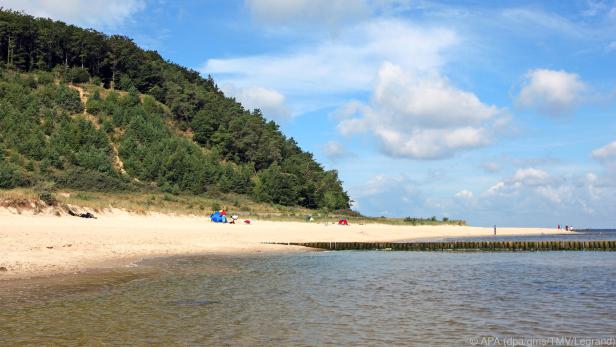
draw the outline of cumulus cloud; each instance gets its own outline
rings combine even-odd
[[[536,69],[528,72],[525,77],[525,83],[517,97],[516,102],[520,107],[534,109],[544,114],[552,116],[560,116],[570,114],[582,102],[583,94],[588,87],[577,74],[567,72],[543,69]]]
[[[488,188],[482,195],[485,197],[497,197],[495,196],[506,197],[516,196],[524,192],[535,190],[535,193],[540,190],[550,186],[550,184],[555,184],[558,180],[552,178],[546,171],[534,168],[523,168],[515,171],[515,173],[509,178],[497,182]]]
[[[616,172],[608,170],[607,166],[605,171],[576,174],[549,172],[531,167],[521,168],[487,186],[483,192],[477,194],[470,189],[453,190],[448,194],[433,195],[432,191],[441,189],[442,185],[432,182],[412,179],[402,175],[388,175],[382,174],[374,176],[363,184],[351,187],[350,191],[353,199],[360,202],[362,212],[370,215],[423,216],[445,216],[461,218],[469,218],[473,225],[552,226],[563,224],[583,226],[605,227],[613,225],[616,212]],[[446,187],[446,191],[455,187]]]
[[[391,156],[418,159],[431,159],[447,157],[460,150],[484,146],[490,142],[487,123],[499,113],[498,108],[483,103],[472,93],[461,90],[453,86],[444,78],[437,74],[422,77],[404,72],[400,66],[385,62],[380,69],[371,104],[365,107],[361,117],[345,119],[339,123],[338,128],[342,134],[351,134],[357,132],[369,131],[379,139],[384,153]]]
[[[513,181],[520,182],[531,185],[539,184],[549,179],[549,175],[546,171],[538,169],[532,168],[527,168],[525,169],[518,169],[515,173],[513,177]]]
[[[471,208],[475,206],[477,206],[478,202],[479,202],[472,191],[466,189],[462,189],[464,190],[459,191],[455,194],[453,198],[453,202],[457,203],[458,206],[461,206]],[[441,202],[441,204],[447,205],[447,202]]]
[[[335,160],[338,159],[351,155],[351,154],[343,145],[338,142],[334,141],[328,141],[323,147],[323,151],[326,157],[331,160]]]
[[[434,213],[431,203],[426,197],[419,187],[418,182],[404,175],[396,175],[376,174],[361,184],[350,187],[349,191],[353,200],[357,201],[361,204],[361,208],[367,215],[376,216],[384,215],[387,216],[426,216],[430,213]]]
[[[486,190],[481,196],[489,200],[483,201],[487,204],[501,205],[505,203],[513,207],[527,209],[554,209],[548,213],[578,208],[590,212],[589,206],[596,194],[589,194],[590,189],[594,189],[597,178],[595,174],[589,173],[585,176],[552,176],[543,170],[532,168],[517,169],[512,177],[499,181]]]
[[[210,59],[200,70],[205,74],[211,74],[224,83],[231,83],[237,86],[258,85],[277,90],[293,99],[294,109],[301,111],[340,105],[340,99],[351,93],[368,92],[372,89],[377,72],[384,61],[390,61],[408,71],[435,71],[445,63],[444,50],[456,44],[458,39],[455,33],[449,30],[420,28],[399,20],[387,19],[378,19],[346,27],[333,39],[320,40],[315,44],[302,45],[285,52],[223,59]]]
[[[499,181],[487,189],[487,190],[484,194],[484,195],[491,196],[499,194],[504,191],[506,187],[505,182],[501,181]]]
[[[242,105],[248,109],[260,109],[263,115],[268,119],[281,120],[289,119],[291,116],[291,111],[286,105],[286,100],[285,96],[275,90],[257,86],[238,88],[230,84],[226,84],[221,88],[225,94],[235,97]]]
[[[583,175],[565,175],[549,174],[542,170],[528,168],[517,170],[511,177],[498,181],[481,194],[478,208],[485,208],[490,210],[494,219],[508,221],[513,224],[531,225],[536,224],[533,220],[544,221],[550,220],[554,223],[586,223],[596,226],[606,225],[605,223],[613,220],[613,216],[616,212],[614,208],[616,201],[616,186],[611,178],[612,174],[606,170],[600,175],[590,172]]]
[[[143,10],[145,6],[144,0],[64,0],[60,1],[44,0],[3,0],[0,4],[2,7],[25,12],[31,15],[38,17],[50,18],[63,21],[74,24],[99,28],[113,28],[123,23],[130,18],[136,13]]]
[[[592,151],[592,157],[599,160],[606,161],[604,160],[616,159],[616,141],[614,141],[604,146],[599,148]]]
[[[534,168],[525,168],[516,170],[513,176],[507,179],[499,181],[487,189],[483,194],[485,196],[507,196],[518,195],[522,188],[526,188],[531,187],[536,188],[540,188],[556,182],[558,180],[552,180],[550,176],[546,171]]]

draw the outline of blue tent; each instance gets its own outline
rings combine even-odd
[[[227,223],[227,219],[226,216],[222,215],[221,212],[218,211],[210,215],[211,220],[212,222],[221,223]]]

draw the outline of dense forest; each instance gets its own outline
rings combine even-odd
[[[24,187],[45,183],[73,189],[105,191],[156,190],[173,193],[208,194],[234,193],[250,195],[256,201],[334,210],[349,208],[349,199],[335,170],[327,171],[307,152],[303,151],[293,139],[285,137],[274,122],[266,120],[259,110],[246,110],[239,103],[223,94],[211,77],[203,78],[199,73],[164,60],[157,52],[140,49],[131,39],[123,36],[113,36],[51,20],[0,9],[0,188]]]

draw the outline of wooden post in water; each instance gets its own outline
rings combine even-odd
[[[267,244],[274,244],[293,245],[330,250],[379,250],[390,249],[396,251],[487,251],[491,252],[506,251],[578,251],[582,250],[603,251],[616,251],[616,240],[588,241],[571,240],[567,241],[561,240],[559,241],[462,241],[440,242],[413,242],[403,243],[381,242],[321,242],[299,243],[291,242],[279,243],[273,242]]]

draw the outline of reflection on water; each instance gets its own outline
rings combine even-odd
[[[462,253],[385,252],[318,252],[306,254],[283,255],[192,257],[147,261],[140,268],[92,275],[86,285],[75,282],[68,286],[48,281],[36,291],[24,291],[23,295],[8,294],[6,287],[0,289],[3,301],[0,307],[0,345],[33,344],[81,345],[85,344],[138,345],[375,345],[391,344],[427,346],[465,345],[468,336],[551,336],[572,335],[595,336],[616,335],[616,253],[604,252]]]

